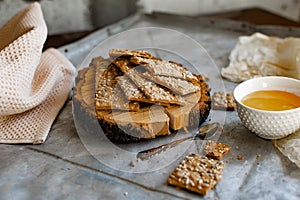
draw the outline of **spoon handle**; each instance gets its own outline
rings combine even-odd
[[[165,144],[149,149],[142,151],[141,151],[137,154],[137,158],[142,159],[140,160],[145,160],[149,158],[154,155],[171,148],[183,142],[194,138],[194,136],[190,136],[185,138],[184,138]]]

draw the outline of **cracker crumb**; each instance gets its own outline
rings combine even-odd
[[[260,158],[261,156],[261,154],[256,154],[256,158]]]
[[[135,164],[132,160],[129,164],[130,167],[135,167]]]
[[[244,157],[240,155],[238,155],[237,158],[237,160],[244,160]]]

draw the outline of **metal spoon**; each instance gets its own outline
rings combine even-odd
[[[214,123],[205,125],[199,128],[195,134],[191,136],[173,141],[169,143],[161,145],[156,147],[141,151],[137,154],[137,158],[143,160],[149,159],[152,156],[166,150],[176,146],[177,145],[185,141],[190,140],[194,140],[198,139],[203,140],[207,137],[210,137],[214,135],[216,131],[222,128],[220,124],[217,122]]]

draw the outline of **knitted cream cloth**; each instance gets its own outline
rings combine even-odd
[[[68,96],[76,72],[74,66],[60,53],[54,49],[49,49],[42,54],[42,48],[47,36],[47,29],[39,3],[34,3],[29,6],[17,14],[0,29],[0,126],[0,143],[43,143],[46,139],[52,124],[58,113],[64,104]]]

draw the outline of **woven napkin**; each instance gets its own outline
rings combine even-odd
[[[42,53],[42,49],[47,36],[47,28],[43,16],[40,4],[34,3],[18,13],[3,26],[0,30],[0,79],[1,83],[0,88],[0,143],[32,143],[36,144],[43,143],[46,139],[52,124],[68,97],[76,72],[74,66],[60,53],[54,49],[49,49]]]

